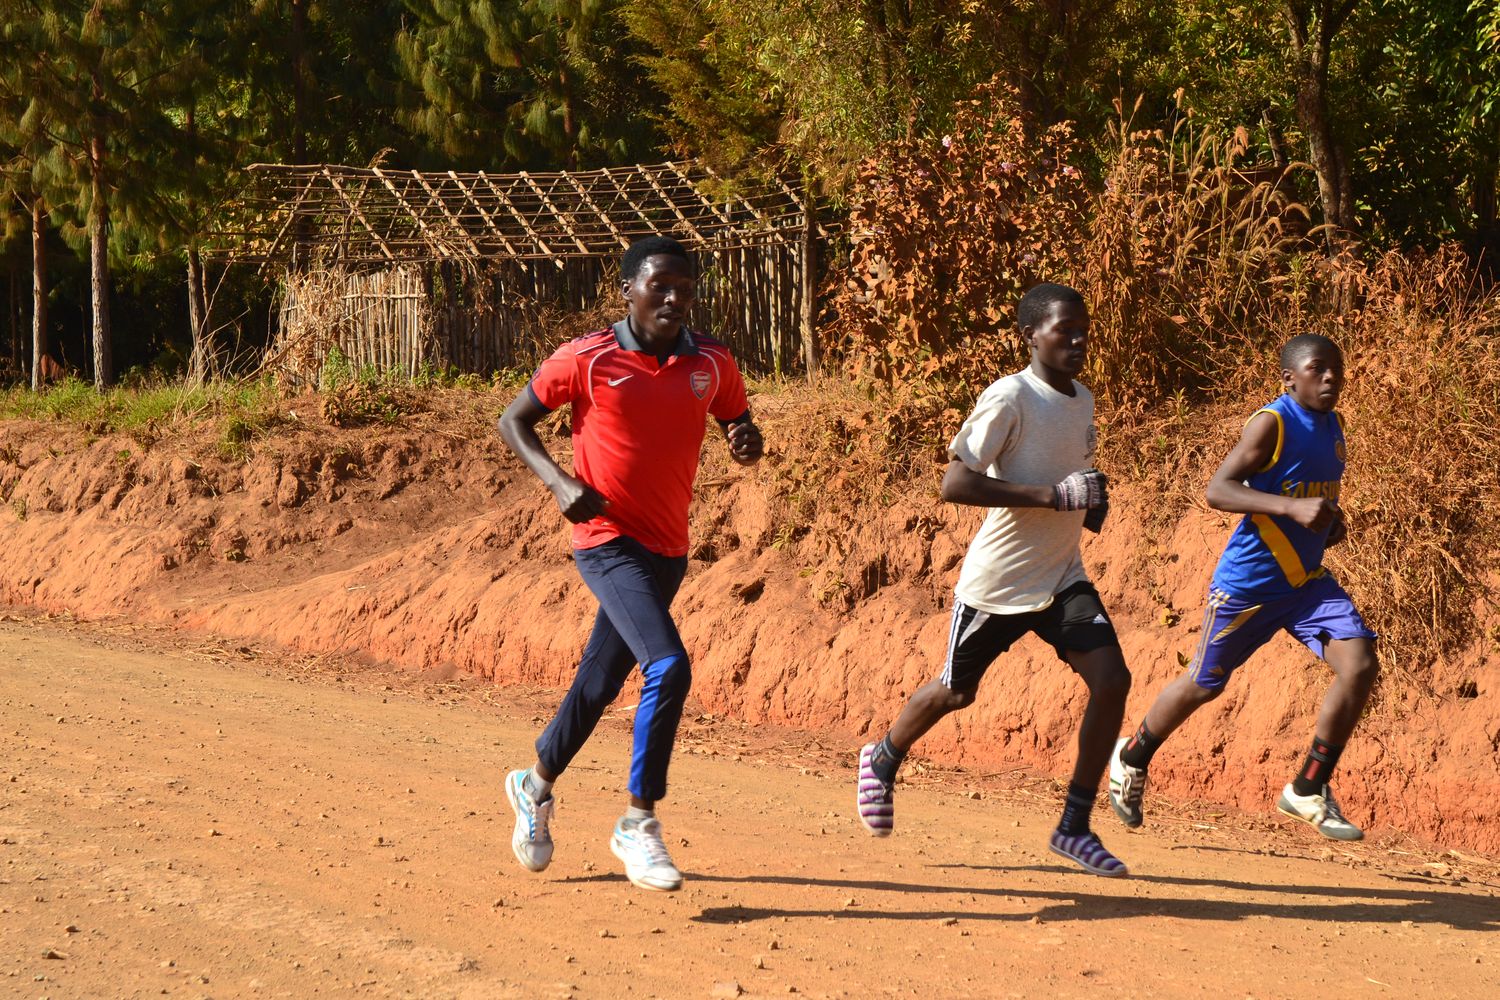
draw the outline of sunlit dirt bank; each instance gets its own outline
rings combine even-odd
[[[472,392],[394,424],[329,427],[311,401],[289,403],[276,426],[242,448],[226,447],[210,426],[158,436],[93,435],[64,424],[13,421],[0,426],[0,602],[93,619],[121,617],[315,653],[336,651],[430,674],[472,673],[501,685],[566,685],[594,608],[570,564],[566,531],[551,498],[498,444],[490,428],[500,397]],[[711,456],[699,481],[692,569],[675,606],[694,665],[694,694],[703,710],[739,720],[795,727],[851,746],[888,724],[909,693],[937,672],[946,639],[948,594],[978,515],[939,502],[935,463],[930,486],[883,498],[849,485],[849,505],[790,503],[777,443],[821,433],[795,392],[756,400],[772,453],[761,467],[743,471]],[[1376,834],[1408,834],[1447,847],[1500,852],[1500,665],[1492,629],[1437,675],[1466,678],[1462,686],[1385,683],[1340,768],[1337,789],[1349,815]],[[1287,638],[1252,660],[1224,698],[1192,720],[1156,759],[1147,810],[1191,799],[1265,813],[1304,751],[1328,674]],[[1084,555],[1113,615],[1135,677],[1128,718],[1136,720],[1196,643],[1204,588],[1231,521],[1206,510],[1192,510],[1172,527],[1145,529],[1161,498],[1117,479],[1110,522]],[[1024,767],[1061,778],[1070,766],[1085,691],[1043,644],[1028,638],[989,673],[976,706],[939,726],[919,747],[920,755],[989,772]],[[803,524],[799,510],[823,511]]]

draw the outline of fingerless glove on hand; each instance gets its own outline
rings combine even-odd
[[[1102,506],[1106,501],[1107,477],[1097,469],[1089,469],[1073,473],[1054,486],[1055,496],[1054,506],[1056,510],[1063,511],[1087,510]]]

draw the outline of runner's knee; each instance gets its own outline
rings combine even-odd
[[[581,678],[581,688],[579,693],[588,704],[608,704],[618,696],[624,684],[625,676],[600,670],[591,672]]]
[[[951,712],[961,710],[968,707],[976,700],[976,690],[955,690],[939,685],[935,693],[938,706],[945,712]]]
[[[1087,682],[1092,696],[1112,700],[1117,699],[1123,700],[1130,691],[1132,679],[1128,669],[1121,663],[1095,672]]]
[[[1210,688],[1202,686],[1194,681],[1189,680],[1183,686],[1182,694],[1184,699],[1196,707],[1204,705],[1217,699],[1224,693],[1224,685]]]
[[[663,657],[644,666],[643,671],[648,685],[654,685],[659,691],[675,693],[685,692],[691,687],[691,665],[687,653],[683,651]]]
[[[1335,668],[1335,673],[1347,682],[1363,687],[1368,687],[1374,684],[1379,672],[1379,663],[1372,647],[1355,650],[1340,658],[1340,662]]]

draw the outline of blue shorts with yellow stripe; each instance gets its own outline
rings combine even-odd
[[[1188,668],[1188,674],[1201,689],[1222,690],[1231,673],[1283,628],[1322,659],[1329,641],[1361,638],[1376,639],[1344,590],[1332,576],[1324,573],[1310,579],[1289,596],[1260,602],[1240,598],[1211,586],[1200,643]]]

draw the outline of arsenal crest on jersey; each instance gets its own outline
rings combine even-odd
[[[694,371],[690,377],[690,385],[692,390],[697,398],[703,399],[710,386],[712,381],[712,377],[710,373],[706,371]]]

